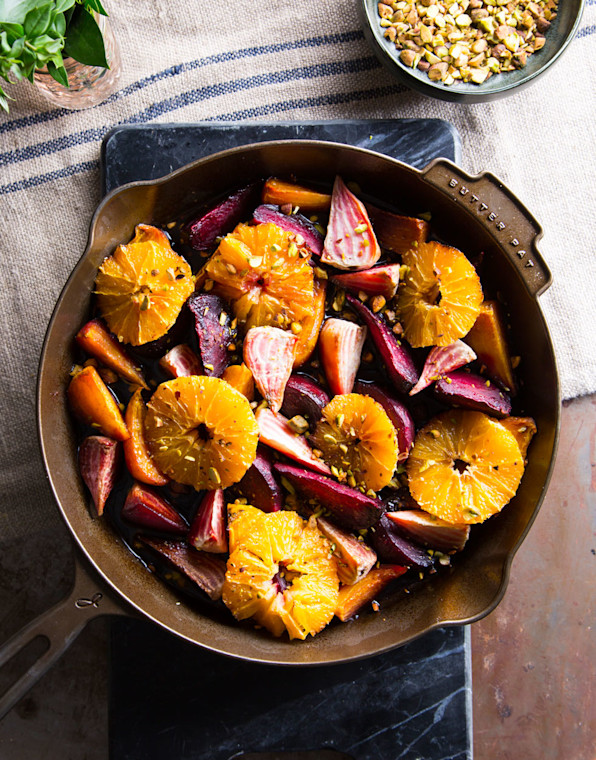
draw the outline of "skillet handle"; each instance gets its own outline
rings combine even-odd
[[[550,286],[552,279],[551,274],[536,246],[542,235],[542,228],[522,203],[493,174],[485,173],[474,176],[466,174],[460,167],[445,159],[436,159],[426,166],[421,172],[426,182],[435,187],[475,218],[480,221],[489,233],[508,254],[531,295],[538,296]]]
[[[67,597],[25,626],[0,647],[0,668],[4,665],[36,638],[42,637],[48,640],[49,646],[28,669],[0,696],[0,721],[62,655],[89,621],[100,615],[130,614],[111,597],[106,592],[87,572],[75,556],[75,576],[73,588]]]

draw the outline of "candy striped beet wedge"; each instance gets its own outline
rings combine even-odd
[[[278,412],[282,406],[286,384],[291,374],[294,361],[294,353],[297,340],[296,336],[279,328],[267,327],[250,328],[245,338],[243,350],[245,363],[252,373],[255,383],[259,391],[266,400],[274,412]]]
[[[368,329],[343,319],[330,318],[324,324],[321,330],[319,340],[319,351],[323,367],[330,389],[334,395],[340,394],[351,393],[360,363],[361,354]]]

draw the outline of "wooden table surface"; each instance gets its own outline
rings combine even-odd
[[[472,626],[474,741],[474,760],[593,760],[596,756],[596,691],[594,677],[596,658],[594,572],[596,565],[596,396],[589,396],[564,404],[559,445],[554,472],[547,494],[536,520],[513,562],[510,582],[504,599],[492,614]]]
[[[593,673],[595,661],[593,570],[596,560],[594,532],[596,492],[596,396],[579,398],[564,406],[558,455],[550,487],[537,519],[514,560],[509,587],[502,602],[492,614],[472,626],[474,760],[594,760],[596,756],[596,705]],[[100,618],[93,621],[60,660],[0,724],[0,759],[10,760],[106,760],[108,756],[107,710],[108,706],[107,620]],[[73,568],[61,559],[70,540],[65,527],[60,524],[55,536],[29,535],[24,545],[11,546],[0,559],[0,641],[65,594]],[[41,567],[32,567],[31,555],[44,559]]]

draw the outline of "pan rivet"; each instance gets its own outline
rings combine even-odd
[[[103,598],[103,594],[101,592],[97,592],[90,598],[80,598],[76,600],[75,605],[78,609],[82,609],[86,607],[91,606],[97,608],[99,601]]]

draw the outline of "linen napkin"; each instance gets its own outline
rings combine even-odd
[[[0,115],[0,271],[4,285],[0,297],[0,361],[3,368],[0,543],[55,524],[58,519],[41,466],[35,427],[35,384],[38,358],[49,316],[68,274],[84,250],[89,221],[100,198],[98,160],[101,140],[110,128],[126,123],[432,117],[451,121],[463,139],[463,168],[471,174],[489,169],[517,194],[546,230],[540,249],[554,276],[554,285],[540,298],[556,347],[564,398],[596,391],[596,302],[592,288],[596,278],[594,233],[596,172],[595,66],[596,0],[589,0],[578,35],[562,59],[528,89],[496,102],[466,106],[435,101],[409,91],[381,68],[364,39],[356,1],[280,4],[271,0],[249,4],[235,0],[222,4],[198,0],[193,3],[159,3],[153,0],[122,0],[107,5],[123,59],[120,89],[104,103],[89,110],[68,111],[51,106],[28,82],[6,88],[16,99],[8,116]],[[10,516],[10,505],[20,504],[18,521]]]

